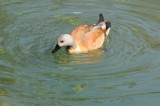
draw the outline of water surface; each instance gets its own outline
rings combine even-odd
[[[80,1],[70,0],[2,0],[0,2],[0,105],[29,106],[41,105],[54,106],[91,106],[104,106],[108,105],[115,106],[157,106],[160,104],[159,100],[160,96],[160,22],[160,0],[108,0],[104,1],[96,0],[82,0]],[[54,55],[51,53],[56,43],[58,36],[65,33],[70,33],[71,30],[77,26],[83,24],[93,24],[97,22],[99,13],[103,13],[106,20],[112,21],[112,27],[109,36],[109,41],[104,44],[105,51],[99,50],[84,54],[69,54],[63,49]]]

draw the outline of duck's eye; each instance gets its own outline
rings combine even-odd
[[[62,40],[59,42],[63,43],[65,41]]]

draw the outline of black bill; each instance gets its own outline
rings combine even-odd
[[[55,48],[52,52],[52,53],[56,53],[61,47],[57,44]]]

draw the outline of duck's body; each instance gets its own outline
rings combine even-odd
[[[73,30],[70,34],[73,38],[77,46],[76,48],[68,49],[70,53],[83,53],[94,50],[94,49],[98,49],[98,48],[102,47],[103,43],[105,39],[105,31],[100,28],[97,28],[93,29],[94,25],[81,25],[79,26]]]
[[[108,36],[111,25],[111,23],[109,21],[105,22],[102,14],[99,15],[99,20],[97,24],[95,25],[81,25],[72,30],[73,31],[69,34],[65,34],[60,36],[58,40],[58,43],[54,50],[53,49],[52,53],[55,53],[60,47],[67,46],[67,50],[71,53],[85,53],[96,49],[101,48],[104,42],[106,37]]]

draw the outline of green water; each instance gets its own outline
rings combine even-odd
[[[0,0],[0,106],[80,106],[160,106],[160,9],[160,0],[88,0],[20,0]],[[83,24],[93,24],[97,22],[99,13],[103,13],[106,21],[107,19],[113,24],[109,36],[109,42],[105,42],[104,46],[105,52],[98,50],[84,54],[69,54],[63,49],[54,55],[51,53],[56,43],[58,36],[65,33],[70,33],[71,30],[77,26]]]

